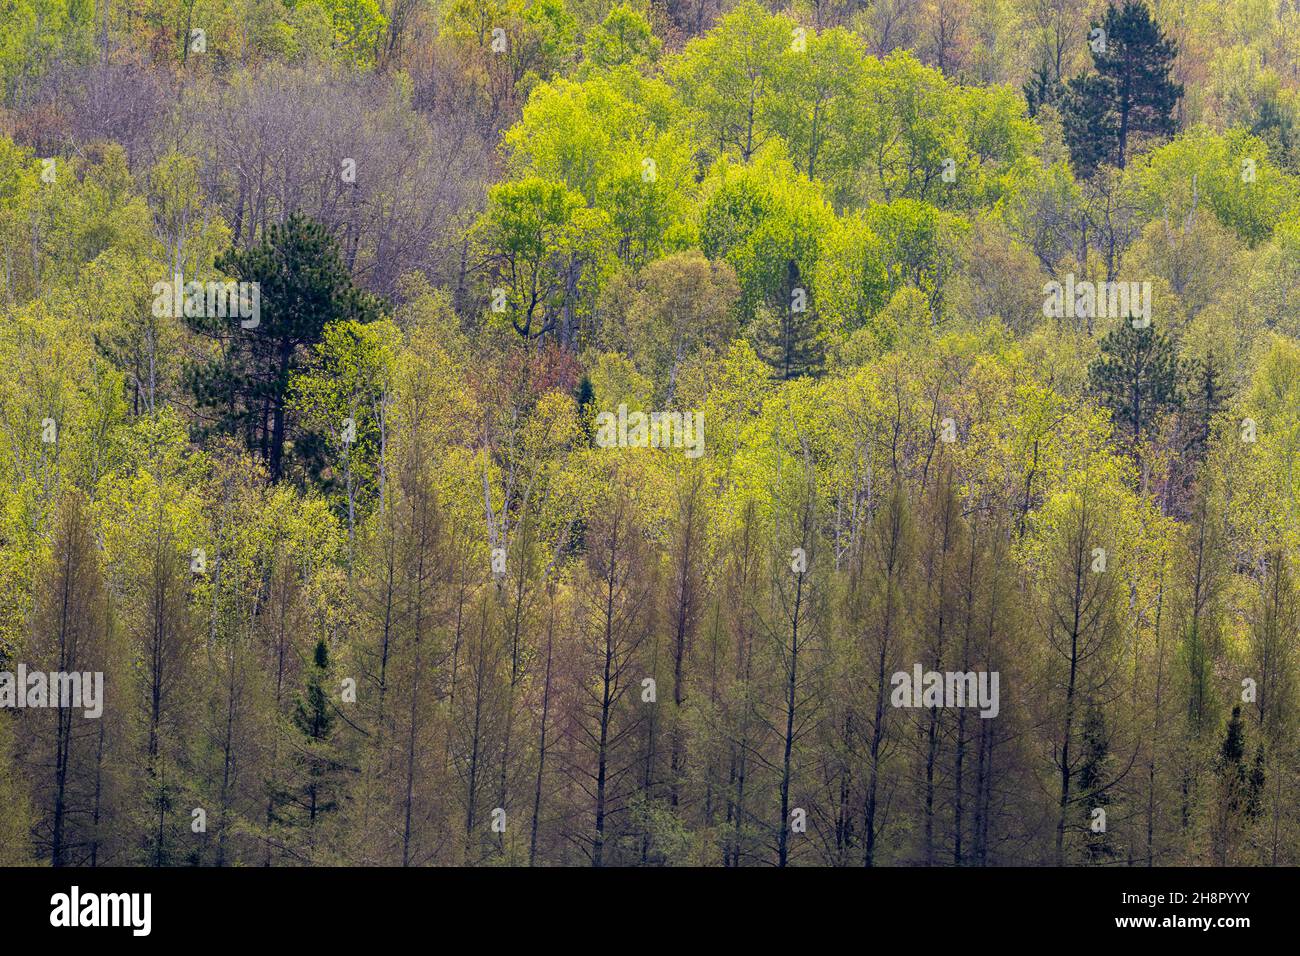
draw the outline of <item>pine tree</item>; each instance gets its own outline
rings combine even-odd
[[[215,262],[217,267],[242,282],[258,283],[260,307],[256,325],[244,329],[241,319],[203,315],[185,317],[192,330],[220,344],[218,355],[188,370],[189,384],[201,413],[208,419],[212,431],[238,436],[267,463],[272,482],[282,477],[284,449],[289,436],[286,416],[290,382],[306,348],[321,341],[326,324],[339,320],[370,321],[380,314],[379,300],[354,286],[332,234],[308,217],[294,213],[281,225],[272,225],[259,245],[245,249],[233,248]]]
[[[1125,168],[1131,140],[1136,136],[1168,137],[1178,129],[1174,111],[1184,89],[1170,77],[1177,50],[1176,43],[1165,36],[1142,0],[1126,0],[1121,10],[1111,3],[1103,21],[1094,24],[1090,44],[1095,74],[1077,77],[1069,82],[1065,105],[1065,136],[1077,171],[1088,176],[1101,162]]]
[[[1093,391],[1111,411],[1116,424],[1127,432],[1134,446],[1150,432],[1157,416],[1162,412],[1175,407],[1177,399],[1178,361],[1168,337],[1153,325],[1135,329],[1131,320],[1124,319],[1100,343],[1101,354],[1089,368],[1089,378]]]
[[[1110,87],[1105,78],[1094,75],[1082,75],[1069,81],[1062,100],[1063,114],[1063,131],[1075,171],[1081,177],[1090,178],[1098,167],[1107,162],[1114,162],[1118,130],[1118,123],[1112,107]]]

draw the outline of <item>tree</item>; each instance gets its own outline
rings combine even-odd
[[[1174,625],[1178,629],[1177,674],[1183,707],[1183,737],[1178,751],[1181,831],[1186,835],[1192,824],[1202,773],[1209,763],[1207,739],[1218,718],[1220,703],[1214,691],[1214,674],[1218,653],[1222,646],[1224,589],[1229,583],[1223,526],[1213,504],[1214,476],[1204,476],[1187,526],[1183,530],[1173,609]]]
[[[1234,706],[1216,762],[1215,768],[1218,784],[1212,839],[1214,862],[1221,867],[1229,865],[1237,851],[1245,828],[1259,814],[1259,802],[1265,781],[1262,746],[1257,752],[1253,767],[1248,766],[1245,726],[1242,719],[1240,706]]]
[[[1117,851],[1112,844],[1107,825],[1096,827],[1098,809],[1103,813],[1112,802],[1109,792],[1110,782],[1107,778],[1109,771],[1110,744],[1104,715],[1098,707],[1090,707],[1085,715],[1082,738],[1082,763],[1078,772],[1078,801],[1081,812],[1082,824],[1088,834],[1085,843],[1086,858],[1093,863],[1105,862],[1114,857]]]
[[[304,350],[321,342],[326,325],[339,321],[369,322],[380,315],[380,300],[356,287],[342,261],[336,241],[323,226],[295,212],[283,224],[271,225],[260,244],[249,249],[233,248],[217,260],[217,267],[241,282],[256,283],[260,314],[245,318],[207,314],[207,308],[186,309],[186,321],[193,330],[214,343],[207,356],[190,369],[189,384],[210,431],[238,436],[266,462],[271,482],[283,476],[285,448],[291,437],[288,416],[291,379],[304,360]]]
[[[584,59],[602,69],[608,69],[628,64],[644,63],[655,59],[662,44],[659,38],[655,36],[645,15],[627,3],[622,3],[611,8],[603,23],[588,31],[583,48]]]
[[[775,151],[746,167],[722,167],[721,182],[704,208],[701,246],[709,258],[724,259],[735,268],[741,292],[738,310],[747,335],[761,355],[786,379],[817,373],[822,367],[829,332],[819,309],[815,281],[822,235],[835,221],[817,183],[799,174]]]
[[[626,474],[615,474],[610,489],[587,529],[587,555],[583,574],[579,685],[574,714],[576,745],[565,771],[585,798],[578,810],[592,825],[579,828],[573,835],[594,868],[619,862],[619,837],[626,831],[631,799],[631,776],[637,761],[630,748],[646,708],[658,705],[647,696],[642,648],[652,628],[646,614],[656,583],[646,564],[648,556],[636,524]]]
[[[1050,707],[1051,761],[1057,777],[1056,796],[1055,859],[1057,866],[1067,863],[1067,832],[1073,828],[1079,802],[1079,774],[1089,763],[1096,764],[1097,752],[1083,741],[1087,712],[1101,703],[1115,668],[1115,652],[1122,624],[1119,601],[1122,571],[1115,563],[1120,554],[1117,516],[1112,495],[1094,476],[1081,476],[1068,492],[1063,492],[1045,505],[1043,519],[1044,541],[1041,621],[1046,640],[1046,678],[1051,689],[1045,703]]]
[[[668,556],[669,562],[670,588],[664,611],[671,630],[673,670],[672,750],[671,755],[670,800],[674,808],[682,801],[682,781],[687,775],[687,762],[684,707],[694,678],[691,663],[701,609],[706,596],[707,580],[704,528],[707,518],[703,481],[698,471],[686,475],[675,493],[677,519]]]
[[[791,46],[793,22],[781,15],[774,16],[750,0],[735,5],[706,36],[694,38],[667,67],[669,76],[685,103],[699,115],[699,138],[720,153],[732,150],[747,162],[773,133],[763,122],[785,51]]]
[[[1043,59],[1022,88],[1026,102],[1029,117],[1035,117],[1044,106],[1056,107],[1064,100],[1065,88],[1058,78],[1053,77],[1049,60]]]
[[[122,437],[130,449],[126,457],[131,463],[103,479],[96,505],[103,536],[107,577],[115,609],[129,647],[132,692],[130,757],[132,800],[128,816],[137,832],[134,839],[147,865],[169,865],[181,857],[190,821],[178,812],[192,782],[186,760],[190,733],[197,712],[195,671],[204,610],[191,603],[192,585],[208,543],[201,537],[203,502],[194,474],[195,463],[187,447],[183,424],[169,407],[156,418],[140,418]]]
[[[616,326],[607,330],[608,339],[618,340],[662,389],[663,401],[673,403],[680,372],[705,349],[721,350],[735,335],[734,309],[740,293],[734,270],[725,262],[710,261],[694,250],[657,259],[634,277],[612,283],[606,290],[605,303]]]
[[[971,566],[961,555],[971,546],[969,527],[962,514],[951,457],[942,452],[937,459],[937,479],[922,489],[923,539],[918,542],[920,573],[924,583],[923,596],[918,598],[917,658],[927,670],[942,671],[961,655],[956,642],[964,630],[959,623],[963,615],[962,568]],[[915,859],[924,866],[936,864],[940,851],[942,773],[953,717],[942,708],[930,707],[913,722],[913,773],[915,781],[914,811],[920,818],[920,837]]]
[[[848,172],[853,154],[846,140],[852,133],[854,122],[854,95],[864,83],[865,58],[861,39],[840,27],[805,37],[802,49],[789,45],[772,78],[772,95],[763,103],[763,121],[784,138],[799,171],[832,183]]]
[[[338,718],[326,688],[331,682],[332,668],[325,638],[318,638],[302,689],[296,697],[290,723],[293,732],[290,775],[277,793],[268,837],[293,858],[308,864],[317,862],[318,846],[328,845],[318,831],[327,818],[338,809],[342,793],[341,779],[345,766],[334,738]]]
[[[1111,89],[1105,78],[1094,75],[1083,75],[1068,81],[1062,101],[1064,131],[1074,169],[1079,176],[1090,177],[1104,164],[1115,162],[1116,141],[1118,136],[1118,121],[1113,111],[1111,101]]]
[[[1289,560],[1279,549],[1266,556],[1267,569],[1252,607],[1249,650],[1251,667],[1258,685],[1254,709],[1258,725],[1270,742],[1276,744],[1282,740],[1293,709],[1297,686],[1296,665],[1300,643],[1297,639],[1300,628],[1300,602]]]
[[[1190,370],[1191,376],[1184,402],[1187,425],[1185,437],[1185,452],[1192,461],[1200,463],[1206,456],[1216,417],[1227,404],[1230,394],[1222,373],[1222,367],[1216,355],[1210,353],[1205,358],[1195,360]]]
[[[1101,23],[1094,22],[1090,42],[1095,74],[1079,76],[1069,82],[1065,105],[1065,135],[1077,170],[1088,175],[1102,162],[1124,168],[1128,161],[1130,142],[1140,136],[1168,137],[1178,129],[1174,111],[1184,89],[1170,77],[1178,46],[1156,24],[1143,0],[1125,0],[1120,10],[1111,2]]]
[[[91,514],[83,495],[73,488],[62,499],[56,521],[52,552],[42,566],[36,597],[32,639],[27,652],[34,665],[48,672],[88,674],[106,670],[105,597],[98,552],[91,537]],[[35,830],[39,844],[53,866],[80,865],[89,860],[96,835],[92,822],[101,811],[97,801],[102,769],[94,753],[102,752],[103,686],[100,687],[100,717],[88,720],[85,707],[57,705],[36,713],[39,724],[27,730],[36,733],[35,747],[53,752],[41,754],[37,791],[41,802]],[[60,689],[53,685],[46,692],[56,696]],[[94,693],[94,687],[83,687],[83,693]]]
[[[532,176],[521,181],[498,185],[489,190],[488,207],[478,226],[478,241],[488,279],[488,298],[493,313],[504,313],[516,333],[529,343],[551,334],[566,344],[573,344],[582,329],[603,257],[602,249],[609,227],[605,214],[587,207],[583,197],[559,183]]]
[[[766,302],[761,306],[751,327],[750,336],[758,351],[783,381],[819,373],[825,362],[827,339],[817,308],[807,302],[809,282],[803,279],[797,262],[791,257],[785,261],[785,277],[781,285],[789,305]]]
[[[865,217],[866,226],[880,239],[889,294],[909,285],[923,293],[929,306],[929,323],[932,328],[943,319],[946,288],[955,269],[958,243],[970,228],[963,218],[943,211],[927,203],[910,199],[900,199],[890,202],[871,205]]]
[[[1100,342],[1100,354],[1088,369],[1090,386],[1103,405],[1111,410],[1115,423],[1128,433],[1128,439],[1135,448],[1151,431],[1159,415],[1177,405],[1177,387],[1179,364],[1172,346],[1164,332],[1153,324],[1136,329],[1132,320],[1122,319]]]
[[[324,465],[335,476],[342,467],[349,545],[354,543],[359,507],[384,494],[396,347],[401,335],[391,323],[382,320],[368,324],[352,321],[333,323],[323,329],[321,339],[304,360],[302,371],[294,375],[290,384],[290,407],[302,415],[304,429],[323,435],[332,459]]]
[[[825,662],[823,651],[827,589],[822,579],[827,563],[818,528],[815,466],[805,445],[803,449],[777,449],[776,454],[784,459],[772,497],[784,506],[782,516],[775,524],[768,568],[766,606],[758,616],[763,637],[761,657],[768,699],[759,714],[775,753],[762,756],[762,764],[774,779],[779,816],[768,828],[774,836],[774,864],[785,868],[798,849],[794,815],[806,811],[799,790],[805,748],[819,727],[819,713],[826,703],[821,684]]]
[[[862,863],[869,868],[878,862],[883,803],[888,803],[889,781],[888,762],[898,743],[891,737],[892,708],[889,704],[890,678],[898,669],[903,657],[906,566],[912,548],[913,520],[904,490],[896,485],[878,512],[853,558],[848,588],[848,621],[854,628],[863,661],[862,671],[866,686],[867,713],[860,723],[864,755]]]

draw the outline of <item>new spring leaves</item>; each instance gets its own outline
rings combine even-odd
[[[1295,550],[1279,479],[1287,470],[1291,235],[1282,221],[1284,143],[1232,132],[1160,133],[1143,113],[1127,144],[1064,139],[1056,115],[1121,120],[1122,51],[1139,35],[1073,22],[1062,71],[1093,70],[1085,90],[1023,90],[1040,38],[1025,36],[1030,57],[996,57],[1008,38],[875,57],[874,24],[861,18],[814,29],[747,3],[656,48],[657,15],[534,1],[471,19],[463,4],[414,9],[421,50],[348,38],[332,71],[259,61],[209,73],[227,27],[168,35],[187,82],[182,112],[200,131],[154,171],[148,135],[122,127],[122,150],[26,164],[24,206],[0,195],[4,237],[16,254],[1,400],[16,437],[0,551],[16,610],[0,614],[0,647],[23,647],[22,716],[0,724],[0,799],[12,804],[9,765],[31,780],[28,834],[67,834],[26,848],[33,859],[214,863],[924,863],[1073,862],[1196,853],[1201,834],[1220,832],[1262,859],[1269,827],[1246,827],[1251,751],[1268,747],[1266,811],[1288,787],[1276,652]],[[78,658],[60,675],[53,645],[59,594],[80,595]],[[108,249],[60,241],[113,195],[139,214],[94,219]],[[1245,756],[1220,757],[1237,696],[1250,717]],[[459,71],[474,95],[449,105],[424,62]],[[100,768],[110,776],[111,826],[87,828]],[[37,760],[63,732],[71,755],[67,787]],[[1185,101],[1189,123],[1228,100],[1200,94]],[[95,706],[51,711],[76,697],[75,673]],[[280,222],[296,203],[319,228]],[[1199,593],[1193,567],[1222,568]],[[212,226],[197,253],[186,223]]]

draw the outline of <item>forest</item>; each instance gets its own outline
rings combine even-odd
[[[1300,0],[0,0],[0,866],[1274,866],[1300,859]]]

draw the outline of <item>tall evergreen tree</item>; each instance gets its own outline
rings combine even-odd
[[[271,226],[258,246],[231,249],[216,262],[217,267],[240,281],[259,284],[259,312],[256,325],[234,318],[209,315],[185,316],[190,328],[215,342],[217,347],[205,362],[190,368],[188,378],[200,414],[206,417],[210,430],[238,436],[267,463],[271,481],[281,478],[288,427],[286,416],[290,380],[307,348],[321,341],[326,325],[339,320],[371,321],[381,312],[377,298],[355,287],[332,234],[308,217],[295,212],[282,224]]]
[[[822,319],[811,301],[798,265],[792,258],[786,264],[779,294],[759,307],[751,332],[757,351],[774,369],[779,378],[786,380],[820,373],[825,362],[826,332]]]
[[[1118,137],[1118,122],[1113,110],[1112,89],[1106,78],[1093,74],[1085,74],[1068,81],[1063,99],[1063,132],[1077,176],[1088,178],[1104,163],[1115,163]]]
[[[1106,778],[1110,749],[1109,737],[1103,712],[1098,707],[1089,707],[1085,716],[1082,741],[1083,763],[1078,772],[1079,802],[1088,836],[1084,847],[1089,862],[1100,863],[1114,857],[1117,851],[1109,840],[1106,828],[1096,826],[1093,815],[1098,810],[1104,810],[1112,803]]]
[[[335,707],[325,690],[331,674],[331,661],[324,638],[318,640],[304,686],[296,701],[291,721],[295,736],[290,781],[277,793],[269,836],[294,858],[308,864],[316,862],[317,849],[323,842],[317,831],[323,821],[338,808],[342,771],[346,768],[334,739],[336,719]]]
[[[1089,43],[1096,74],[1078,76],[1067,85],[1064,133],[1077,171],[1088,175],[1102,162],[1125,168],[1131,140],[1136,136],[1170,137],[1178,127],[1173,113],[1184,88],[1170,77],[1178,46],[1161,31],[1143,0],[1125,0],[1122,9],[1109,4],[1104,20],[1094,23]]]
[[[1259,815],[1261,795],[1265,779],[1263,749],[1257,749],[1253,767],[1248,769],[1246,734],[1240,706],[1234,706],[1220,750],[1215,768],[1218,779],[1218,798],[1211,843],[1217,865],[1228,865],[1232,860],[1247,824]]]
[[[1135,329],[1131,321],[1124,319],[1100,343],[1101,354],[1089,368],[1089,379],[1094,392],[1103,404],[1111,410],[1116,425],[1125,430],[1135,444],[1150,431],[1158,414],[1177,405],[1178,362],[1167,336],[1153,325]]]
[[[1203,360],[1196,360],[1192,365],[1185,403],[1187,426],[1185,453],[1193,461],[1203,461],[1208,448],[1214,417],[1223,409],[1229,396],[1229,389],[1223,378],[1220,365],[1215,356],[1211,354]]]
[[[1065,95],[1065,86],[1053,75],[1050,62],[1045,56],[1021,88],[1026,100],[1028,116],[1035,117],[1044,106],[1059,107]]]

